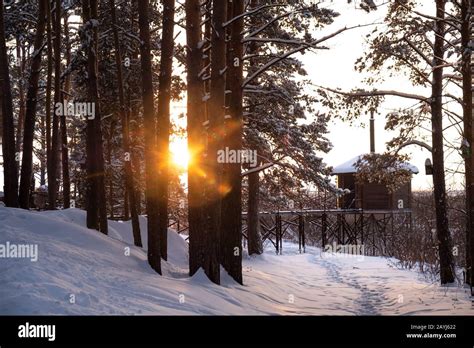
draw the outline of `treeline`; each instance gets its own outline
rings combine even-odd
[[[317,98],[307,86],[306,73],[296,54],[325,48],[323,43],[348,29],[342,28],[328,35],[316,37],[322,27],[331,24],[338,14],[322,5],[297,1],[274,2],[269,0],[149,1],[86,0],[80,1],[41,0],[37,1],[1,1],[0,45],[3,152],[5,175],[5,202],[7,206],[28,209],[38,205],[35,197],[44,195],[47,209],[77,207],[87,210],[87,227],[108,234],[107,218],[131,219],[135,245],[142,246],[138,216],[146,213],[148,220],[148,259],[152,268],[161,274],[161,259],[167,260],[167,228],[177,209],[187,208],[189,225],[190,275],[202,268],[212,281],[219,284],[221,266],[237,281],[242,283],[242,209],[248,209],[248,250],[250,254],[262,252],[258,223],[259,199],[263,197],[296,195],[304,185],[329,186],[325,177],[329,172],[318,153],[329,151],[331,144],[325,136],[328,117],[316,111]],[[187,132],[191,162],[188,169],[187,186],[179,180],[180,170],[171,164],[169,150],[171,136]],[[172,102],[186,99],[186,129],[179,129],[172,116]]]

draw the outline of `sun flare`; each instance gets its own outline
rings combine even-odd
[[[190,155],[189,153],[186,139],[177,138],[173,140],[170,145],[170,149],[171,153],[172,161],[174,165],[182,169],[187,169],[190,161]]]

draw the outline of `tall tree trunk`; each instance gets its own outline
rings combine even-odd
[[[223,266],[227,271],[238,283],[242,284],[242,215],[241,192],[241,163],[225,163],[223,177],[224,196],[222,200],[221,221],[221,250]],[[227,88],[230,92],[229,97],[229,110],[225,122],[225,135],[223,148],[228,148],[237,151],[241,151],[242,147],[243,125],[243,91],[242,87],[243,79],[243,46],[242,41],[243,17],[233,21],[231,26],[230,40],[227,53],[227,64],[228,68],[227,77]],[[228,3],[228,19],[237,18],[244,12],[244,0],[233,0]]]
[[[259,209],[260,183],[260,179],[259,172],[254,172],[248,175],[248,195],[247,218],[248,251],[249,255],[255,254],[259,255],[263,253],[263,247],[260,232]],[[255,42],[250,42],[248,46],[248,54],[251,55],[256,53],[257,48]],[[252,74],[256,69],[255,65],[251,60],[248,73]],[[258,0],[251,0],[250,7],[255,8],[260,5]],[[251,115],[256,111],[250,102],[249,112]],[[258,148],[254,149],[258,154]]]
[[[120,111],[122,130],[122,139],[124,154],[125,152],[124,164],[126,195],[128,206],[131,214],[132,222],[132,227],[135,247],[136,246],[142,247],[142,243],[137,210],[136,196],[133,179],[133,174],[131,160],[130,138],[129,131],[129,122],[126,108],[124,91],[123,80],[122,65],[121,50],[118,32],[114,0],[109,1],[113,28],[115,55],[115,59],[117,70],[117,79],[119,95]]]
[[[469,285],[471,272],[470,247],[470,237],[472,226],[472,215],[474,212],[471,208],[471,196],[474,192],[474,183],[472,177],[473,172],[471,168],[471,164],[472,140],[471,136],[472,130],[472,105],[471,62],[471,54],[469,50],[470,38],[471,34],[470,29],[470,0],[461,0],[461,40],[463,55],[462,59],[463,93],[463,109],[464,139],[469,145],[469,153],[465,153],[465,179],[466,201],[466,210],[467,214],[466,225],[466,281]]]
[[[206,156],[206,219],[207,229],[205,267],[205,271],[210,280],[217,284],[220,284],[220,263],[221,224],[220,218],[223,189],[221,185],[222,169],[222,165],[217,162],[217,152],[222,149],[222,139],[225,111],[225,88],[226,84],[225,80],[226,68],[226,40],[225,29],[223,25],[227,16],[227,2],[220,0],[213,0],[212,25],[212,32],[211,43],[212,47],[211,58],[211,74],[210,99],[208,121],[208,137],[207,135],[208,146]]]
[[[47,168],[46,170],[47,161],[46,152],[47,154],[46,141],[46,126],[45,117],[41,117],[41,148],[42,154],[40,160],[40,186],[42,186],[46,185],[46,176]]]
[[[432,83],[432,100],[431,105],[432,123],[433,163],[433,177],[437,232],[440,264],[440,276],[442,284],[450,283],[454,281],[453,266],[453,259],[451,247],[451,238],[448,224],[446,194],[444,165],[443,130],[443,110],[442,106],[443,82],[443,70],[442,66],[443,62],[444,50],[445,24],[444,20],[445,14],[445,0],[436,0],[436,15],[435,28],[434,51],[433,65],[436,67],[433,72]]]
[[[52,27],[51,1],[47,0],[47,25],[46,29],[47,43],[47,70],[46,83],[45,112],[45,123],[46,159],[48,182],[48,188],[50,184],[51,162],[52,164],[51,153],[51,114],[52,106],[51,108],[52,85],[53,61]]]
[[[98,89],[97,72],[98,68],[97,53],[98,34],[97,29],[98,18],[97,11],[97,0],[83,0],[83,11],[84,25],[92,40],[87,47],[88,98],[95,106],[95,115],[92,120],[90,116],[87,121],[86,132],[86,148],[87,156],[86,160],[87,174],[87,227],[99,230],[104,234],[108,233],[104,171],[104,165],[103,144],[101,126],[101,116]]]
[[[125,181],[125,186],[123,198],[124,200],[123,219],[126,221],[130,220],[130,208],[129,197],[129,193],[127,188],[127,184]],[[132,224],[133,226],[133,223]]]
[[[135,155],[134,148],[136,148],[136,144],[132,140],[134,134],[140,134],[140,127],[138,123],[138,111],[136,110],[136,106],[132,106],[130,102],[128,102],[129,111],[127,114],[127,124],[129,125],[130,135],[130,154],[132,171],[132,178],[137,177],[141,177],[141,162],[139,156]],[[137,216],[141,215],[142,209],[142,196],[141,189],[139,185],[135,180],[132,181],[134,182]],[[132,121],[134,126],[132,129]],[[135,177],[133,174],[135,172]]]
[[[255,172],[248,175],[248,199],[247,222],[248,246],[248,252],[250,256],[254,254],[259,255],[263,253],[263,248],[260,233],[259,208],[259,188],[260,184],[259,179],[259,172]]]
[[[19,204],[21,208],[29,209],[30,193],[33,170],[33,151],[34,129],[35,124],[37,100],[38,84],[41,66],[41,60],[43,45],[43,37],[45,29],[47,0],[40,0],[39,5],[38,18],[34,46],[34,50],[32,58],[28,84],[26,105],[25,118],[23,141],[23,154],[20,181]],[[13,138],[10,144],[14,144]]]
[[[202,52],[200,45],[202,35],[200,9],[200,0],[186,0],[185,6],[186,16],[186,27],[187,49],[186,63],[187,69],[187,127],[188,151],[191,155],[191,161],[188,168],[188,213],[189,235],[189,268],[190,276],[194,275],[200,267],[203,267],[203,243],[204,233],[202,204],[204,199],[202,188],[202,157],[204,144],[202,140],[203,138],[204,106],[202,101],[203,91],[203,85],[199,75],[202,68]]]
[[[472,54],[470,46],[474,39],[472,35],[471,26],[474,18],[471,12],[474,7],[474,0],[462,0],[461,5],[461,34],[463,58],[462,74],[463,76],[463,110],[464,132],[464,138],[469,146],[468,151],[465,155],[465,175],[466,197],[467,227],[466,225],[466,246],[465,250],[466,258],[466,283],[471,285],[471,289],[473,289],[474,283],[474,153],[473,149],[474,145],[473,103],[472,100],[473,96],[472,89],[472,74],[474,66],[471,64]]]
[[[16,153],[21,153],[22,136],[24,120],[25,106],[24,85],[23,87],[24,68],[25,56],[24,43],[18,37],[16,40],[17,48],[16,47],[17,58],[17,65],[19,98],[19,109],[17,129],[16,138]]]
[[[161,257],[167,261],[167,246],[168,212],[169,160],[170,111],[171,92],[172,74],[172,64],[174,52],[174,28],[175,0],[163,0],[163,23],[161,47],[161,55],[159,81],[157,121],[157,151],[158,157],[157,161],[159,165],[157,183],[159,227],[161,253]]]
[[[53,24],[54,32],[53,44],[54,48],[54,95],[55,111],[53,114],[51,148],[51,161],[48,174],[48,185],[49,209],[55,209],[56,205],[58,186],[58,180],[57,176],[58,172],[59,156],[59,117],[61,116],[56,113],[56,105],[62,102],[61,81],[61,0],[55,0],[54,17],[54,26]]]
[[[71,188],[69,168],[68,136],[67,131],[66,117],[64,115],[60,120],[61,140],[62,168],[63,190],[63,206],[65,209],[70,208],[70,194]],[[64,28],[65,36],[66,58],[66,63],[68,67],[71,59],[71,47],[69,38],[68,17],[67,8],[64,11]],[[61,99],[65,101],[66,103],[69,98],[68,94],[70,90],[70,75],[68,74],[65,78],[64,89],[65,93]]]
[[[18,207],[18,173],[15,150],[15,132],[13,116],[13,112],[12,97],[10,81],[8,55],[6,43],[6,37],[4,23],[3,0],[0,3],[0,90],[0,98],[2,106],[2,114],[1,112],[3,133],[2,136],[2,149],[4,165],[4,202],[8,207]]]
[[[115,215],[114,210],[115,212],[114,205],[114,181],[112,163],[112,141],[114,133],[115,123],[115,119],[110,122],[108,137],[107,135],[107,161],[109,168],[107,175],[107,179],[109,191],[108,199],[109,203],[109,210],[111,219],[114,219]]]
[[[139,28],[141,43],[140,49],[141,53],[142,85],[145,144],[146,197],[147,205],[148,235],[148,261],[151,267],[161,275],[161,266],[160,243],[158,213],[158,197],[156,187],[155,174],[154,170],[156,162],[155,150],[156,148],[156,125],[153,101],[153,90],[150,45],[149,16],[149,4],[148,0],[138,1]]]

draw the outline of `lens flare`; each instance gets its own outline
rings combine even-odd
[[[173,164],[178,167],[182,169],[187,169],[191,161],[191,157],[188,150],[187,143],[186,139],[174,139],[170,144],[170,148],[172,160]]]

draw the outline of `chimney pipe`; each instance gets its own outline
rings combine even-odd
[[[375,153],[375,139],[374,120],[374,111],[372,110],[371,109],[370,127],[370,151],[371,153]]]

